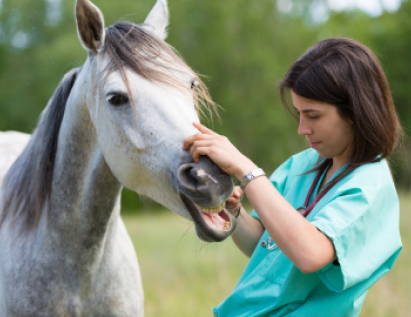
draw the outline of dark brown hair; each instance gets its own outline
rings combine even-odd
[[[308,49],[291,67],[279,86],[281,99],[285,107],[290,110],[287,104],[285,93],[286,89],[290,89],[299,96],[309,99],[329,103],[335,106],[343,119],[353,122],[354,132],[353,152],[350,161],[344,170],[326,186],[324,190],[328,190],[345,176],[357,167],[367,163],[377,162],[390,156],[397,144],[402,132],[387,80],[379,60],[369,48],[355,40],[343,38],[332,38],[321,41]],[[332,163],[332,159],[321,158],[314,170],[323,170]]]

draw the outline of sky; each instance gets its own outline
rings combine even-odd
[[[403,0],[314,0],[310,8],[310,12],[311,20],[318,23],[324,22],[328,20],[330,11],[347,11],[355,9],[359,9],[374,17],[381,15],[384,11],[393,12],[399,9]],[[290,13],[293,9],[293,0],[277,0],[277,6],[280,11],[284,13]]]
[[[399,8],[401,4],[401,0],[327,0],[328,6],[333,10],[338,11],[345,10],[349,10],[354,8],[358,8],[366,12],[372,16],[377,16],[382,14],[383,10],[390,11],[390,12],[395,11]]]

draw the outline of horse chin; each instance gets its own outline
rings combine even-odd
[[[208,242],[218,242],[222,241],[228,237],[235,229],[237,225],[237,220],[227,210],[223,209],[219,212],[211,214],[203,212],[191,199],[184,195],[185,194],[180,193],[180,197],[191,216],[195,225],[196,229],[197,236],[202,240]]]

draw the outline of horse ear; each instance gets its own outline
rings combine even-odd
[[[75,8],[75,14],[77,25],[78,34],[81,41],[84,47],[93,53],[96,54],[103,48],[104,44],[105,33],[104,28],[104,19],[102,14],[100,10],[93,4],[88,0],[77,0]]]
[[[166,0],[157,0],[155,5],[147,17],[142,27],[149,31],[149,32],[153,33],[158,37],[163,40],[165,40],[167,36],[167,32],[166,28],[169,22],[169,13]]]

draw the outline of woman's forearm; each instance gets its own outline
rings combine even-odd
[[[233,240],[236,245],[246,256],[251,257],[252,254],[264,231],[264,229],[260,221],[259,221],[247,214],[244,208],[240,205],[240,213],[237,219],[237,227],[235,231],[231,235]]]
[[[266,177],[258,177],[246,186],[245,191],[248,199],[256,211],[265,228],[278,246],[284,253],[302,272],[309,273],[320,269],[335,259],[335,252],[333,244],[331,240],[297,212],[280,194]]]

